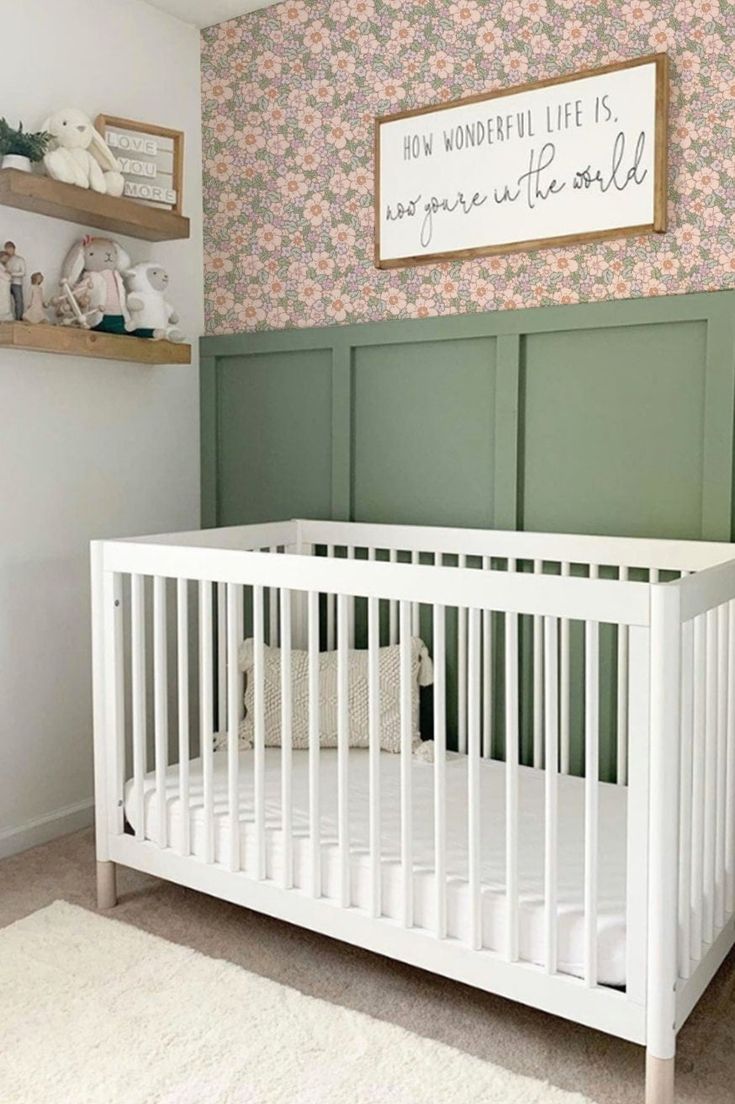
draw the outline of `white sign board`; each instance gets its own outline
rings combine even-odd
[[[656,55],[588,72],[377,119],[375,140],[376,264],[384,268],[574,242],[624,234],[666,230],[666,137],[667,55]]]
[[[117,159],[124,179],[123,195],[148,205],[170,209],[180,214],[183,148],[183,133],[153,124],[147,124],[116,117],[101,115],[97,119],[97,128],[104,137]]]

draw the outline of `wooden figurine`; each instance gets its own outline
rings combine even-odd
[[[23,314],[23,321],[35,324],[41,324],[48,323],[48,318],[46,312],[48,304],[44,301],[43,290],[44,277],[42,272],[34,272],[31,276],[31,281],[30,302]]]
[[[7,267],[7,263],[10,259],[10,255],[5,251],[0,251],[0,322],[11,322],[15,320],[13,300],[11,294],[11,275]]]
[[[26,264],[24,258],[17,254],[15,242],[9,240],[5,242],[4,251],[9,256],[5,266],[11,277],[11,294],[13,302],[14,319],[17,321],[21,320],[24,312],[24,280],[26,273]]]

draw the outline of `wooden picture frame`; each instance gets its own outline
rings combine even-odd
[[[108,129],[126,131],[154,138],[163,138],[171,141],[173,152],[172,179],[172,188],[176,195],[175,201],[171,206],[155,204],[166,210],[170,210],[177,215],[183,215],[184,133],[182,131],[157,125],[104,114],[99,114],[96,119],[95,127],[104,138]],[[113,155],[118,156],[117,149],[112,149]]]
[[[482,256],[533,250],[545,247],[561,246],[649,233],[664,233],[667,227],[667,136],[669,95],[668,56],[663,52],[621,62],[475,95],[439,104],[376,117],[374,131],[374,210],[375,214],[374,257],[376,268],[387,269],[432,263],[452,259],[468,259]],[[591,227],[575,232],[540,234],[499,242],[488,241],[456,248],[408,252],[401,256],[384,255],[381,229],[384,182],[381,178],[382,142],[386,127],[403,120],[433,116],[456,109],[566,85],[573,87],[576,82],[636,69],[643,66],[652,66],[655,77],[653,98],[648,107],[652,114],[653,132],[652,150],[647,155],[652,173],[649,219],[626,225]],[[480,206],[489,198],[496,203],[504,201],[497,198],[498,188],[483,197],[472,184],[462,204]],[[422,206],[411,216],[405,203],[398,203],[394,219],[421,216]],[[583,171],[577,170],[573,176],[583,178],[584,186],[591,186]],[[387,222],[393,213],[388,203],[385,214]],[[452,192],[451,200],[464,193]],[[431,200],[436,202],[437,197],[431,193]],[[428,154],[433,155],[431,143]],[[579,187],[573,180],[573,188]],[[404,144],[403,157],[407,152]]]

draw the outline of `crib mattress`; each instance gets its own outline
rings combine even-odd
[[[626,787],[600,783],[599,800],[598,982],[621,987],[625,982]],[[584,783],[580,778],[559,776],[558,873],[558,968],[563,972],[583,977]],[[544,965],[544,772],[521,766],[519,770],[519,948],[521,959]],[[503,951],[506,937],[505,872],[505,766],[498,761],[482,760],[480,774],[481,838],[481,913],[483,946]],[[471,909],[467,880],[467,758],[449,753],[446,766],[447,830],[447,934],[463,940],[469,938]],[[415,925],[432,930],[436,919],[433,826],[433,764],[412,759],[412,782]],[[400,861],[400,756],[380,752],[382,914],[400,920],[402,875]],[[366,910],[370,904],[368,751],[352,748],[349,759],[349,815],[351,846],[351,904]],[[337,842],[337,752],[323,748],[320,755],[322,895],[334,899],[339,893],[339,854]],[[293,751],[293,884],[307,890],[311,884],[308,837],[308,751]],[[266,877],[279,881],[283,871],[283,836],[280,826],[280,748],[265,749],[266,839]],[[240,828],[241,864],[245,870],[255,870],[256,854],[252,776],[252,750],[240,752]],[[229,821],[227,799],[227,752],[214,752],[215,862],[229,864]],[[190,842],[193,855],[203,857],[203,796],[201,759],[190,762]],[[175,850],[181,844],[182,808],[178,796],[178,767],[171,766],[166,776],[168,841]],[[145,837],[157,843],[158,814],[155,779],[152,772],[145,777]],[[125,812],[130,825],[137,829],[131,781],[125,789]]]

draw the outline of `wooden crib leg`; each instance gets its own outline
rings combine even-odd
[[[101,911],[113,908],[117,903],[116,870],[116,863],[109,861],[97,861],[97,906]]]
[[[674,1072],[675,1058],[660,1059],[647,1052],[646,1059],[646,1079],[645,1104],[674,1104]]]

